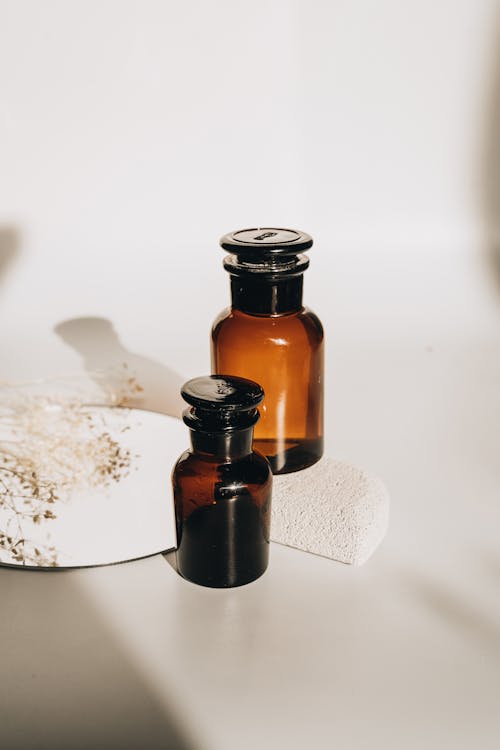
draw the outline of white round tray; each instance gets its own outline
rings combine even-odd
[[[0,564],[43,569],[103,565],[139,558],[172,549],[176,545],[175,524],[171,484],[171,472],[176,459],[188,445],[188,432],[180,420],[156,413],[134,409],[111,407],[82,407],[83,422],[59,437],[57,431],[64,422],[56,419],[51,433],[51,420],[47,421],[47,443],[40,439],[34,468],[30,467],[29,455],[17,462],[0,454]],[[0,439],[8,447],[10,438],[15,437],[14,445],[23,446],[22,437],[18,432],[9,436],[2,425]],[[47,447],[53,442],[55,448],[47,453]]]

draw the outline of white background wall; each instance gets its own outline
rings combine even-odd
[[[498,748],[498,735],[500,406],[499,277],[492,260],[500,203],[500,0],[177,0],[0,0],[0,380],[82,371],[82,350],[90,367],[127,359],[151,391],[150,404],[169,409],[162,394],[182,377],[207,372],[209,323],[229,298],[218,236],[243,225],[283,224],[304,229],[315,237],[305,297],[324,321],[328,339],[327,401],[329,450],[383,476],[391,492],[391,531],[373,562],[358,571],[329,567],[321,559],[276,548],[264,585],[221,599],[168,578],[160,560],[79,573],[77,578],[2,577],[2,642],[10,645],[2,664],[3,705],[11,710],[2,725],[19,746],[28,730],[39,745],[75,732],[87,718],[83,736],[135,737],[155,725],[157,706],[202,707],[190,721],[213,747],[238,747],[244,721],[246,747],[286,733],[291,745],[328,746],[333,735],[342,747]],[[74,327],[72,348],[52,330],[65,319],[96,315],[111,320],[122,342]],[[212,720],[231,692],[244,696],[224,723]],[[243,713],[260,717],[250,726]]]
[[[494,0],[334,0],[175,2],[144,0],[0,0],[0,378],[30,377],[81,370],[81,356],[52,331],[55,325],[74,316],[101,316],[112,321],[125,349],[150,360],[188,377],[208,370],[208,335],[211,320],[228,301],[228,279],[221,266],[220,234],[243,226],[287,225],[308,231],[316,238],[306,282],[306,300],[323,318],[329,338],[329,378],[333,378],[344,349],[365,342],[376,354],[379,341],[430,349],[446,339],[498,340],[498,304],[488,236],[496,233],[496,186],[500,181],[500,148],[496,148],[497,105],[500,101],[500,4]]]

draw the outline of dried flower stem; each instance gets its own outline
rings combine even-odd
[[[58,517],[54,511],[58,504],[67,502],[75,489],[83,487],[105,487],[124,478],[129,472],[132,460],[131,452],[119,444],[108,431],[105,416],[86,408],[87,400],[80,394],[47,393],[47,382],[62,384],[60,379],[30,382],[28,388],[5,384],[0,386],[0,525],[0,562],[37,566],[57,566],[57,552],[51,544],[35,544],[29,537],[34,528]],[[108,405],[122,405],[143,389],[127,371],[127,376],[113,389],[103,375],[103,390]],[[37,386],[44,386],[45,391],[37,392]],[[62,390],[68,387],[66,378]]]

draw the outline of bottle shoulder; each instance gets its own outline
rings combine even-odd
[[[299,310],[290,314],[278,315],[250,315],[234,308],[227,308],[220,313],[215,320],[212,329],[212,336],[215,341],[220,335],[234,335],[244,333],[258,336],[267,335],[285,341],[294,336],[301,335],[305,331],[308,336],[318,341],[323,340],[324,336],[323,326],[318,316],[309,307],[303,307]]]
[[[191,478],[195,477],[204,478],[217,477],[219,482],[230,484],[236,481],[258,483],[262,484],[272,481],[272,473],[270,465],[264,455],[257,451],[253,451],[246,456],[229,461],[222,462],[215,457],[193,451],[188,449],[178,459],[173,470],[173,479]]]
[[[323,326],[319,318],[310,308],[304,307],[301,314],[301,319],[304,324],[304,326],[314,332],[319,339],[324,339],[324,331]]]
[[[172,472],[172,478],[173,478],[184,473],[189,472],[189,468],[192,463],[192,451],[186,449],[179,457],[173,467]]]
[[[223,323],[227,320],[231,318],[232,310],[230,307],[226,307],[217,316],[214,321],[212,327],[212,331],[215,331]]]

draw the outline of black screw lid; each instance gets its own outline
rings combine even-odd
[[[309,249],[313,243],[312,237],[304,232],[287,228],[252,228],[238,230],[223,236],[220,241],[221,247],[232,254],[224,258],[224,267],[230,273],[238,276],[252,274],[257,274],[271,278],[302,274],[309,265],[309,260],[302,252]]]
[[[261,386],[251,380],[234,376],[218,375],[212,375],[194,378],[186,382],[181,389],[182,398],[191,406],[183,412],[183,420],[192,429],[207,432],[223,432],[250,427],[259,419],[259,413],[257,407],[264,398],[264,392]]]

